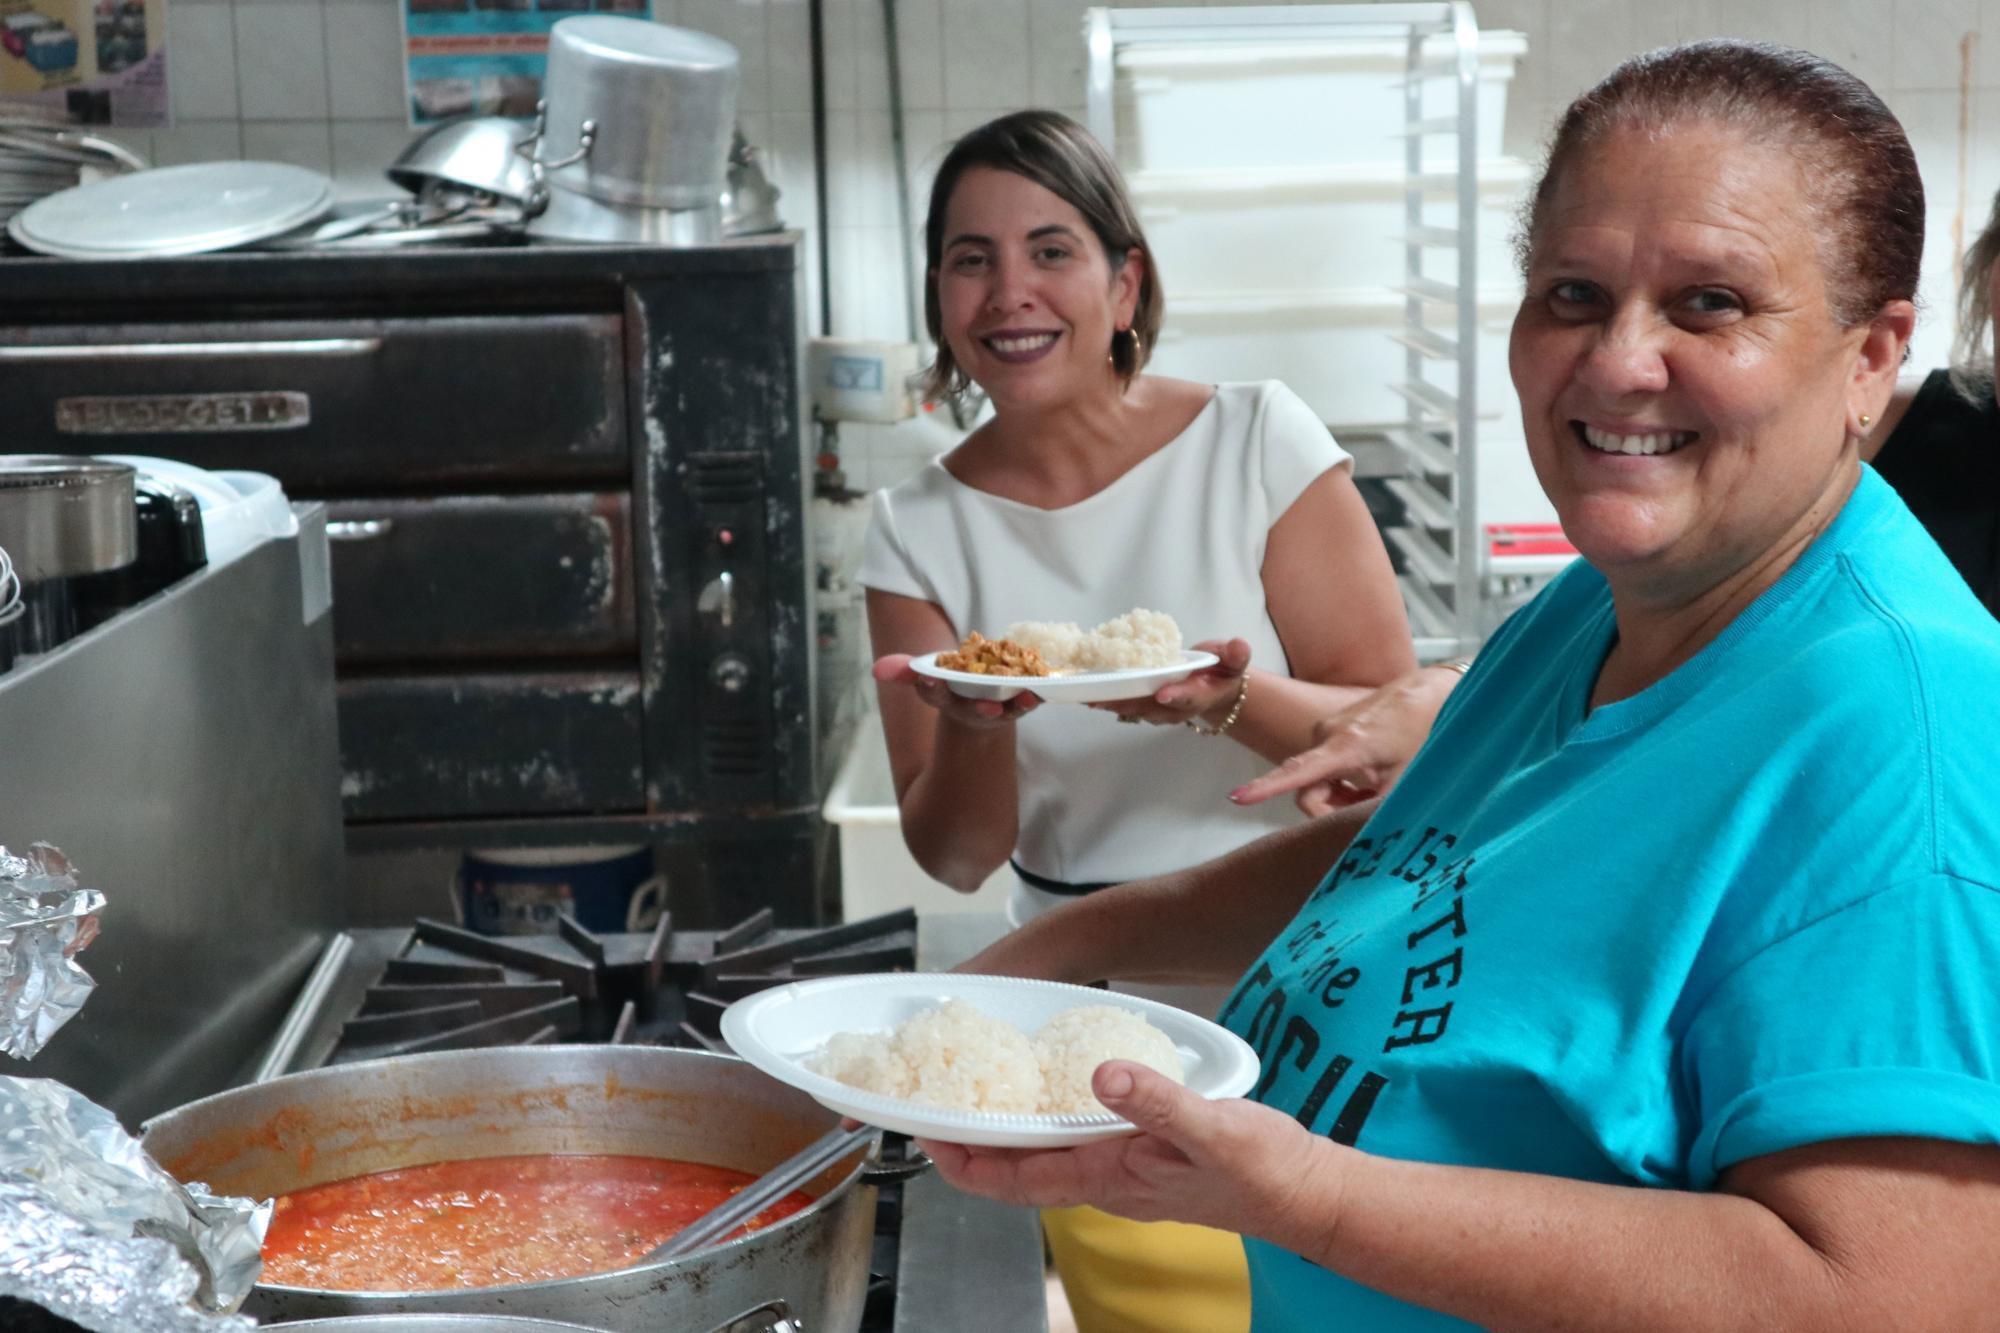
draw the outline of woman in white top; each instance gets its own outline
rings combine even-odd
[[[1159,333],[1161,285],[1115,164],[1079,124],[1054,112],[1026,111],[998,119],[959,139],[936,174],[927,221],[927,324],[938,349],[929,387],[935,397],[979,386],[995,415],[926,471],[878,497],[863,570],[883,719],[905,838],[917,861],[935,878],[968,893],[1011,857],[1025,882],[1015,895],[1016,922],[1082,890],[1197,864],[1298,818],[1284,808],[1232,806],[1227,793],[1312,742],[1314,723],[1413,666],[1411,640],[1384,547],[1351,478],[1347,455],[1299,398],[1277,383],[1214,386],[1139,374]],[[1116,718],[1018,696],[1007,704],[967,701],[909,670],[908,658],[1028,619],[1095,624],[1137,606],[1171,613],[1189,637],[1211,641],[1222,665],[1146,697],[1107,706]],[[1234,1323],[1183,1299],[1177,1319],[1144,1327],[1225,1329]]]

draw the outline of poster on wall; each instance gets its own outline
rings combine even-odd
[[[562,18],[592,12],[651,18],[652,0],[402,0],[411,124],[422,125],[466,114],[531,117],[540,98],[549,29]]]
[[[57,112],[74,124],[143,128],[168,125],[166,58],[166,0],[0,0],[0,107],[27,102]]]

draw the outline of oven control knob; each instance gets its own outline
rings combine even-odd
[[[741,693],[749,684],[752,673],[750,664],[741,656],[734,654],[725,654],[714,661],[710,669],[710,678],[717,687],[726,693],[733,694]]]

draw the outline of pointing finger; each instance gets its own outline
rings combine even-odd
[[[1345,738],[1336,736],[1312,748],[1289,757],[1274,769],[1231,792],[1230,799],[1239,804],[1255,804],[1276,795],[1296,791],[1321,783],[1368,777],[1365,764],[1360,761]]]

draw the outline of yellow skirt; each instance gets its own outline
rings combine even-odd
[[[1241,1240],[1234,1234],[1176,1222],[1138,1223],[1086,1207],[1044,1210],[1041,1214],[1054,1259],[1080,1333],[1243,1333],[1249,1326],[1250,1305],[1247,1266]]]

